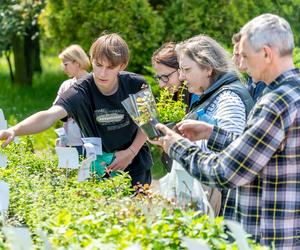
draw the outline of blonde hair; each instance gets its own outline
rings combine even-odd
[[[90,62],[88,56],[80,46],[76,44],[75,44],[66,48],[60,53],[58,57],[63,61],[73,61],[77,62],[80,66],[81,69],[88,70],[90,66]]]
[[[191,38],[176,45],[176,49],[177,55],[185,55],[189,57],[198,64],[200,68],[211,69],[212,73],[211,79],[213,83],[220,77],[226,73],[232,72],[238,74],[238,73],[233,63],[229,54],[220,44],[210,37],[205,35],[198,35]]]
[[[129,59],[129,49],[127,44],[123,38],[116,33],[110,33],[112,34],[108,34],[100,36],[92,45],[90,49],[90,54],[91,60],[101,61],[103,60],[107,60],[111,65],[112,66],[117,66],[123,64],[127,66]]]

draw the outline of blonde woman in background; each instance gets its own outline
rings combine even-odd
[[[78,79],[82,78],[88,74],[88,70],[90,67],[90,62],[88,57],[82,48],[78,45],[74,44],[66,48],[59,54],[59,58],[60,58],[62,62],[62,66],[65,73],[70,78],[62,83],[58,91],[57,96],[54,102],[55,103],[64,92],[65,92],[78,81]],[[68,146],[75,147],[80,155],[82,155],[83,150],[82,146],[81,133],[80,129],[76,123],[73,119],[69,117],[64,123],[63,127],[65,132],[66,136],[64,140],[60,139],[57,140],[57,146]]]

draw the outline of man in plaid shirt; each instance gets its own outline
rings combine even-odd
[[[265,14],[253,19],[240,30],[242,34],[240,52],[242,56],[242,62],[255,82],[264,81],[268,86],[270,91],[260,99],[251,112],[244,134],[237,138],[233,135],[217,127],[198,121],[187,120],[175,125],[180,135],[161,124],[156,125],[165,135],[157,141],[171,157],[181,163],[189,173],[198,178],[202,183],[221,188],[236,188],[236,199],[234,203],[235,208],[226,207],[225,213],[227,217],[240,222],[248,233],[261,243],[270,246],[274,245],[278,249],[300,249],[300,71],[294,68],[292,56],[294,45],[293,35],[290,26],[286,20],[275,15]],[[193,141],[208,138],[208,147],[220,153],[212,154],[202,152]],[[232,212],[226,214],[227,209]]]

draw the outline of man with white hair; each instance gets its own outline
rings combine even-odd
[[[263,245],[273,246],[277,249],[300,249],[300,71],[294,67],[292,56],[294,45],[293,35],[289,23],[281,17],[270,14],[263,14],[248,22],[241,30],[240,52],[242,56],[242,61],[248,74],[256,81],[263,81],[267,84],[270,91],[261,98],[250,113],[245,132],[237,138],[232,134],[217,127],[198,121],[187,120],[175,125],[181,136],[160,123],[156,126],[165,134],[157,141],[171,157],[180,163],[194,176],[198,178],[204,184],[221,188],[237,188],[235,208],[227,208],[233,212],[226,217],[240,222],[248,233]],[[208,139],[208,146],[215,151],[220,151],[216,154],[209,154],[201,151],[195,143],[191,142],[200,139]]]

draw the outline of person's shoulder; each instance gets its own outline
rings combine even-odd
[[[242,101],[242,99],[240,95],[235,91],[231,89],[227,88],[229,89],[224,89],[224,90],[219,92],[217,95],[216,99],[220,102],[220,101],[224,101],[229,103],[231,99],[232,100],[235,100]]]
[[[289,84],[284,85],[280,86],[274,90],[271,90],[262,97],[259,103],[259,104],[263,106],[267,109],[269,110],[273,110],[275,113],[280,114],[291,108],[295,106],[300,106],[300,90],[299,88]]]
[[[76,79],[74,78],[70,78],[72,79],[68,79],[66,80],[60,85],[58,93],[62,93],[66,91],[67,90],[76,83]]]
[[[125,71],[123,71],[119,73],[119,78],[123,81],[141,83],[146,83],[146,82],[145,78],[141,75],[136,73]]]
[[[84,86],[90,84],[93,80],[93,74],[91,73],[89,73],[85,75],[76,81],[76,85],[82,85]]]

